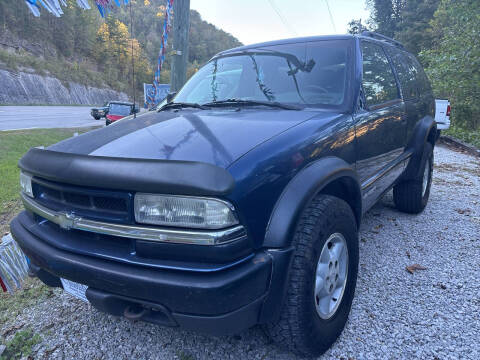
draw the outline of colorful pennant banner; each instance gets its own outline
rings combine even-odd
[[[67,6],[66,0],[25,0],[26,3],[33,15],[37,17],[40,16],[40,8],[41,6],[56,17],[60,17],[63,13],[62,6]],[[109,10],[115,6],[121,6],[123,2],[123,4],[128,4],[130,0],[94,0],[101,15],[103,17],[111,11]],[[76,0],[79,7],[86,9],[91,9],[88,0]]]
[[[159,55],[157,62],[157,67],[154,76],[153,87],[152,91],[148,94],[147,105],[150,107],[156,106],[157,91],[159,91],[160,80],[160,76],[164,61],[168,42],[168,35],[171,29],[171,21],[172,17],[173,7],[174,0],[167,0],[167,5],[166,5],[164,22],[163,27],[163,32],[161,40]]]

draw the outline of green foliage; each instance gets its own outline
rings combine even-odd
[[[32,347],[37,344],[41,341],[40,335],[36,334],[30,329],[26,329],[17,332],[13,338],[6,344],[6,348],[0,359],[3,360],[19,359],[30,356],[32,352]]]
[[[347,26],[348,26],[347,32],[350,34],[359,34],[363,32],[361,31],[365,31],[368,30],[368,27],[362,23],[362,19],[361,18],[359,19],[353,19],[349,22]]]
[[[454,126],[441,133],[447,135],[448,135],[458,139],[466,143],[472,144],[480,150],[480,128],[472,130],[473,129],[464,129],[458,126],[454,125]]]
[[[180,360],[195,360],[195,358],[192,354],[184,352],[183,350],[180,350],[176,352],[177,358]]]
[[[476,0],[442,0],[431,23],[431,33],[435,35],[435,39],[431,48],[423,50],[420,55],[430,79],[436,96],[449,99],[452,106],[452,119],[456,126],[467,129],[478,129],[480,125],[480,13],[480,2]]]
[[[435,35],[434,33],[430,31],[430,21],[439,4],[440,0],[409,0],[404,3],[401,11],[399,21],[397,25],[394,37],[404,45],[406,49],[416,55],[423,49],[429,48],[433,42]]]
[[[438,6],[440,0],[367,0],[367,5],[370,10],[371,14],[369,21],[370,28],[379,33],[396,39],[403,43],[407,50],[417,55],[421,50],[430,46],[432,42],[433,34],[427,30],[430,28],[429,22]],[[353,19],[351,23],[356,22]]]
[[[367,6],[370,10],[371,14],[370,24],[374,30],[386,36],[393,38],[401,18],[401,14],[405,0],[366,0]]]
[[[128,83],[121,83],[116,79],[109,79],[105,74],[94,71],[84,63],[80,63],[73,61],[68,61],[61,58],[50,59],[48,61],[30,54],[21,50],[15,53],[11,53],[4,50],[0,49],[0,61],[8,70],[18,71],[26,68],[35,70],[36,74],[45,76],[46,75],[57,78],[63,82],[65,86],[68,86],[68,81],[72,81],[78,83],[95,87],[101,87],[109,86],[122,91],[128,90]]]

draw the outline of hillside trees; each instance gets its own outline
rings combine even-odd
[[[426,70],[437,96],[449,98],[452,104],[452,115],[457,124],[464,128],[475,129],[480,128],[480,15],[480,2],[476,0],[442,0],[434,15],[429,32],[433,40],[431,46],[423,50],[420,55],[426,66]]]
[[[129,79],[130,85],[133,78],[132,55],[132,45],[133,47],[133,56],[135,67],[135,89],[141,90],[144,82],[150,82],[153,75],[152,67],[148,61],[137,39],[132,38],[126,25],[112,16],[108,16],[105,23],[101,24],[97,32],[95,46],[96,50],[93,55],[102,70],[106,75],[108,80],[113,83],[119,79]]]

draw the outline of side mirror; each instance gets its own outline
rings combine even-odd
[[[167,103],[173,102],[172,101],[175,96],[176,96],[177,92],[171,92],[169,93],[168,93],[166,97]]]

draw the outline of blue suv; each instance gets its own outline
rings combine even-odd
[[[118,316],[215,334],[232,334],[261,323],[276,342],[301,355],[315,356],[329,348],[344,328],[353,301],[359,257],[358,232],[363,214],[391,189],[398,210],[416,214],[425,208],[430,192],[435,141],[434,102],[430,85],[418,61],[396,41],[368,31],[360,35],[330,36],[290,39],[235,48],[216,55],[159,109],[64,141],[44,149],[32,148],[19,162],[24,210],[11,223],[12,234],[31,261],[31,272],[48,285],[62,288],[88,301],[98,309]]]

